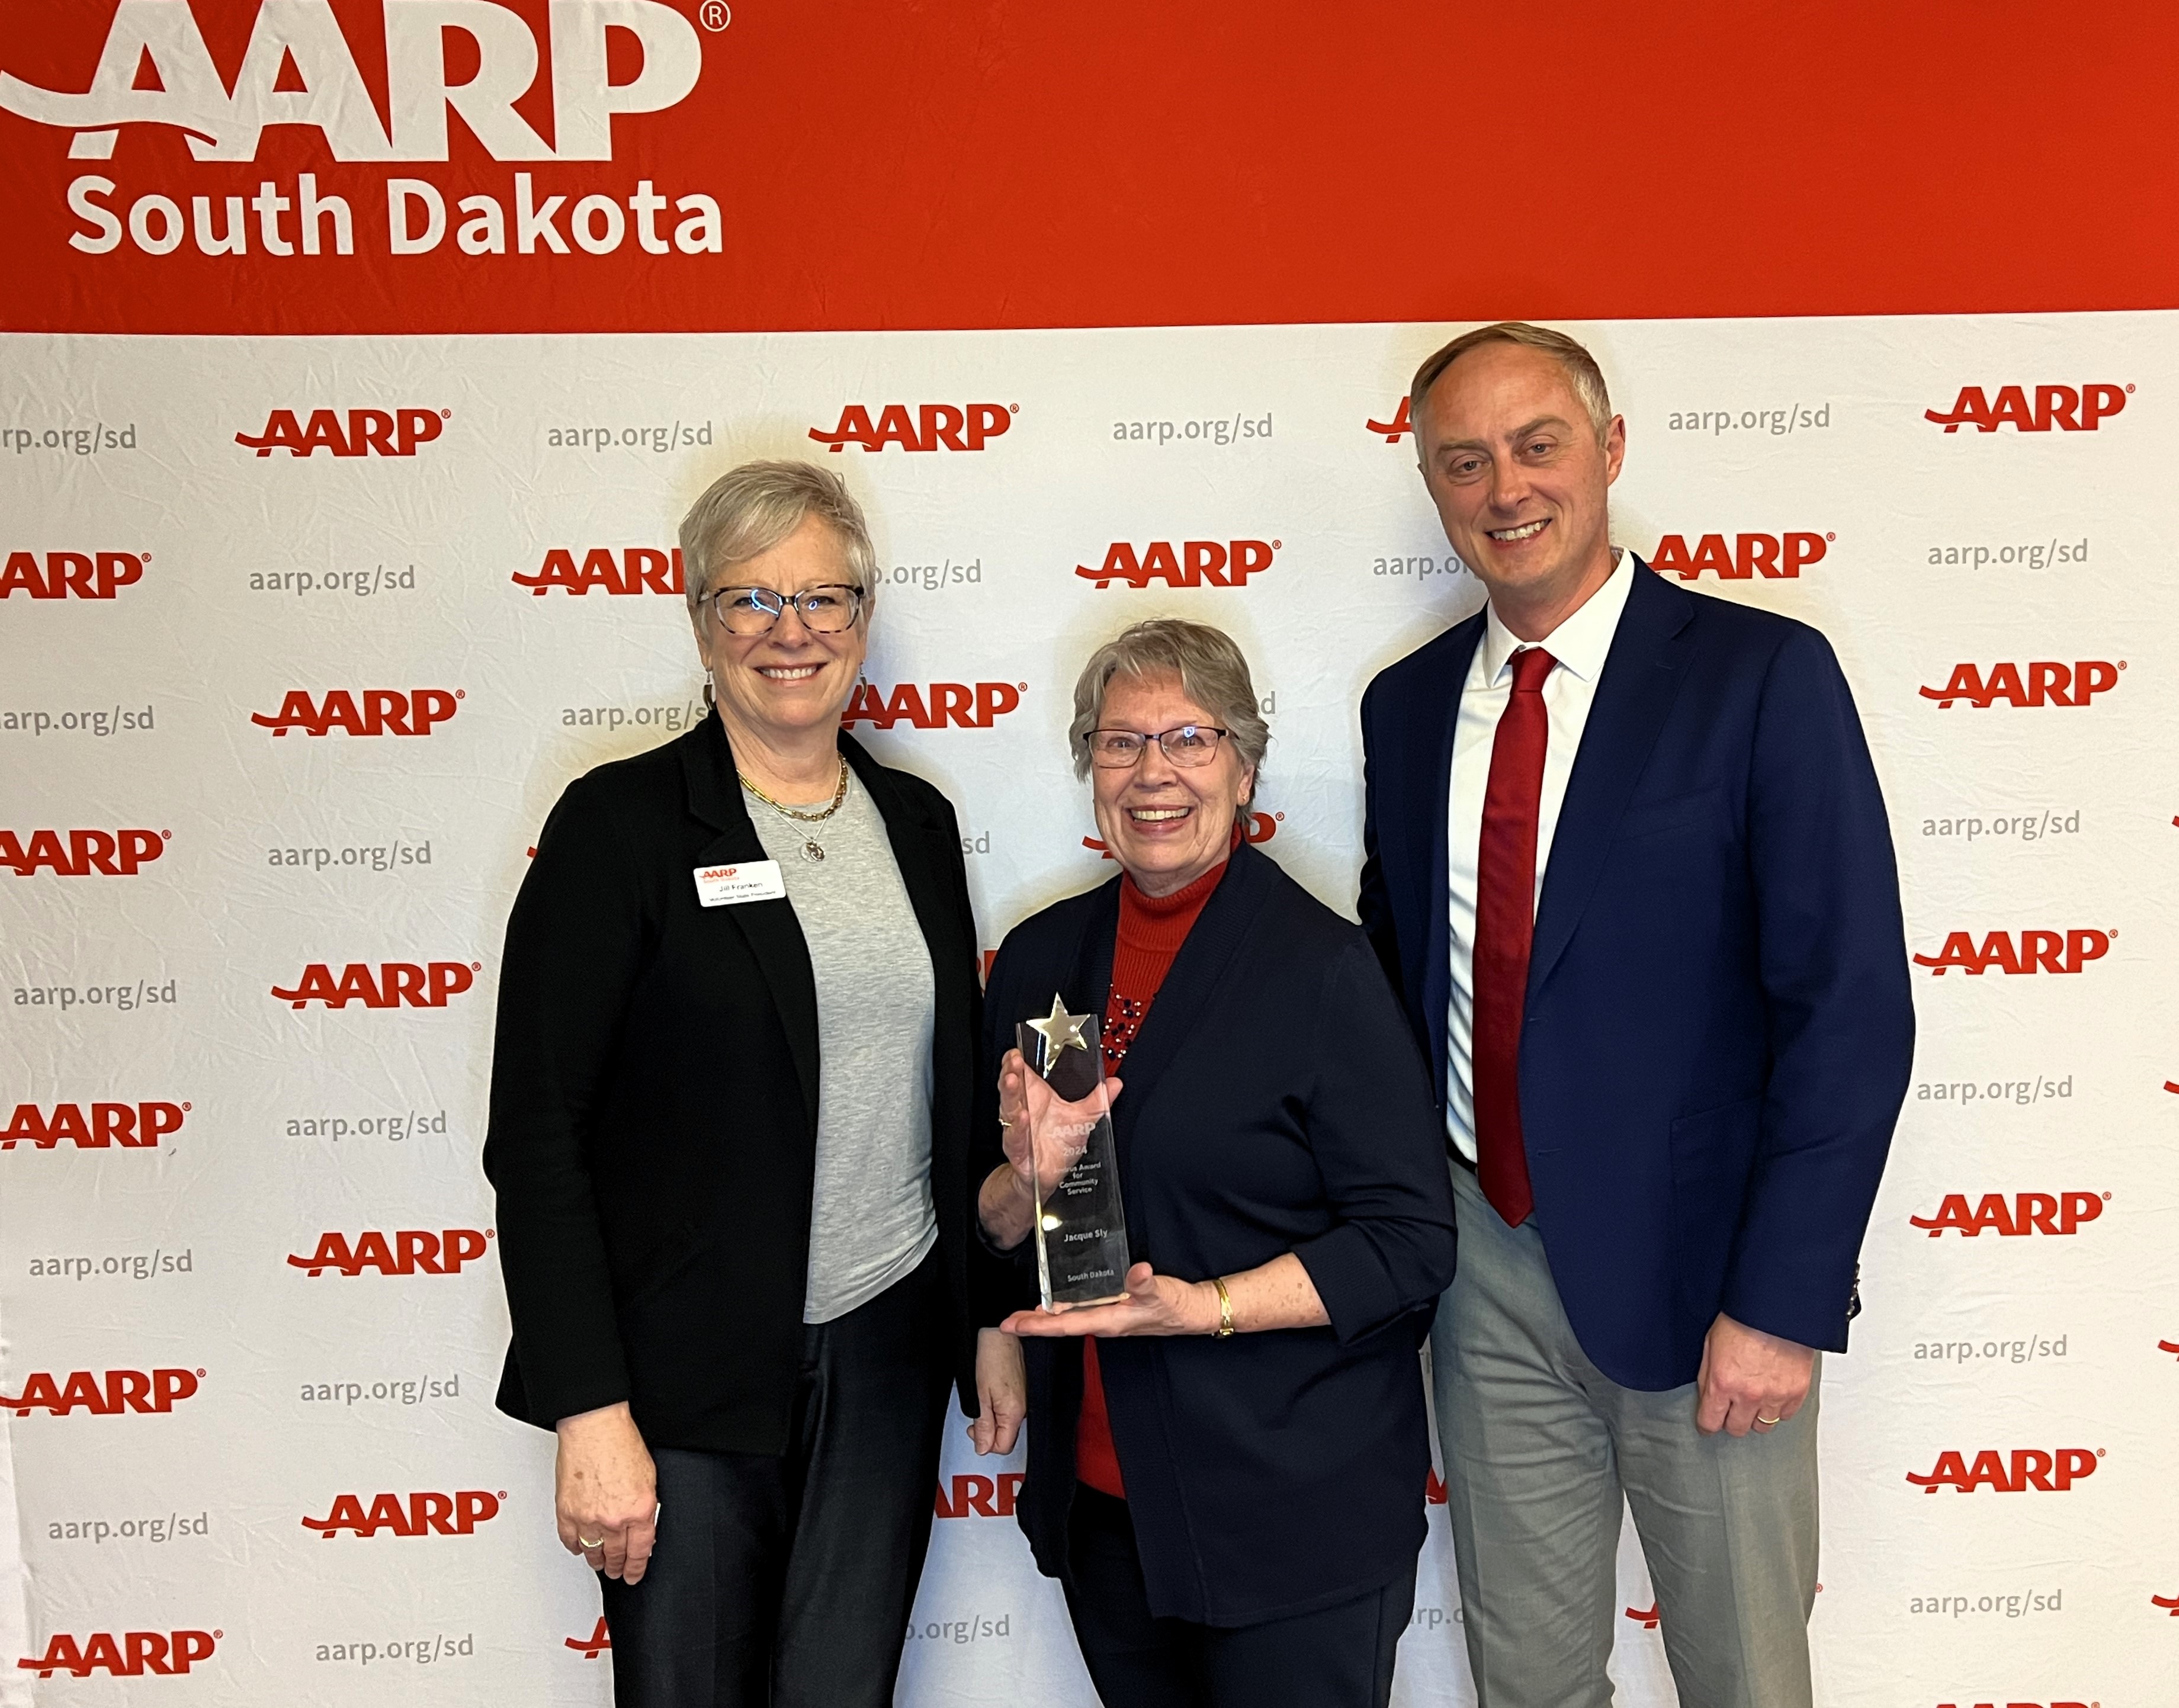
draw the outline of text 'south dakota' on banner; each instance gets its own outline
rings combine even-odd
[[[657,0],[259,0],[254,8],[200,0],[121,0],[114,8],[70,7],[29,39],[0,31],[0,109],[45,130],[12,164],[16,192],[29,201],[19,240],[28,265],[70,272],[95,299],[156,293],[178,302],[310,288],[364,320],[384,315],[387,281],[480,302],[508,283],[488,263],[511,256],[569,267],[617,256],[622,266],[579,274],[582,289],[716,288],[673,274],[724,254],[725,220],[716,179],[729,165],[709,150],[661,148],[661,115],[723,99],[725,78],[707,61],[706,43],[730,15],[723,4],[684,8]],[[530,271],[529,288],[572,289],[579,280]]]

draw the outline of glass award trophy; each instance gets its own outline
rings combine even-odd
[[[1018,1025],[1018,1042],[1025,1062],[1054,1094],[1040,1111],[1032,1100],[1030,1118],[1037,1156],[1073,1156],[1071,1165],[1047,1194],[1042,1186],[1046,1169],[1038,1167],[1035,1233],[1040,1302],[1046,1311],[1121,1299],[1129,1259],[1114,1138],[1095,1017],[1069,1013],[1057,995],[1049,1016]]]

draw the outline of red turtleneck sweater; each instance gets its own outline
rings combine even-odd
[[[1185,887],[1161,898],[1146,896],[1130,876],[1122,876],[1110,997],[1101,1027],[1106,1075],[1124,1079],[1123,1061],[1179,948],[1227,870],[1232,849],[1241,839],[1237,828],[1226,859]],[[1084,1392],[1076,1436],[1076,1472],[1080,1480],[1116,1499],[1126,1497],[1111,1430],[1094,1336],[1084,1340]]]

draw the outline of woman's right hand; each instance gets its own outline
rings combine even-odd
[[[998,1087],[1005,1164],[986,1178],[979,1194],[979,1214],[985,1232],[1002,1249],[1018,1245],[1030,1232],[1037,1200],[1051,1194],[1080,1155],[1091,1126],[1108,1112],[1123,1086],[1118,1079],[1106,1079],[1090,1095],[1073,1103],[1057,1096],[1045,1080],[1029,1068],[1019,1050],[1009,1050],[1002,1061]]]
[[[1025,1370],[1023,1352],[1018,1337],[994,1327],[979,1331],[975,1359],[975,1377],[980,1405],[979,1415],[969,1424],[969,1433],[978,1455],[1006,1454],[1013,1451],[1026,1413]]]
[[[1106,1114],[1122,1088],[1119,1079],[1105,1079],[1093,1092],[1073,1103],[1059,1097],[1043,1078],[1029,1069],[1019,1049],[1009,1051],[1002,1060],[999,1088],[1004,1152],[1025,1195],[1047,1198],[1079,1156],[1095,1122]]]
[[[632,1585],[642,1579],[655,1545],[658,1507],[654,1464],[626,1402],[560,1420],[557,1426],[556,1519],[559,1538],[570,1552],[583,1555],[591,1568]]]

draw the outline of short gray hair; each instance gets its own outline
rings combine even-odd
[[[852,583],[860,590],[865,622],[874,610],[877,590],[876,561],[863,512],[838,475],[819,465],[799,460],[756,460],[740,464],[716,480],[692,505],[678,529],[686,598],[694,614],[721,571],[771,550],[789,536],[808,517],[815,516],[832,528],[843,545]]]
[[[1224,726],[1243,768],[1254,770],[1259,786],[1271,732],[1260,711],[1246,658],[1232,638],[1217,628],[1177,618],[1156,618],[1137,623],[1097,650],[1084,666],[1073,689],[1074,715],[1068,731],[1077,777],[1087,778],[1090,762],[1086,737],[1097,723],[1106,690],[1114,677],[1124,674],[1138,680],[1167,675],[1177,677],[1183,693]]]
[[[1481,327],[1458,337],[1428,357],[1417,370],[1409,392],[1410,420],[1419,416],[1428,392],[1443,371],[1468,351],[1487,343],[1505,343],[1535,349],[1552,358],[1562,367],[1600,445],[1605,439],[1612,414],[1606,383],[1600,366],[1587,348],[1565,332],[1526,322],[1506,321]]]

